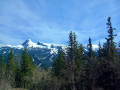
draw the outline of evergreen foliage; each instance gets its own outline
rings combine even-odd
[[[89,60],[91,60],[93,55],[92,45],[90,36],[89,38],[89,42],[88,47],[89,52],[88,53]]]
[[[15,84],[14,86],[15,82],[15,75],[16,67],[13,53],[13,50],[11,50],[8,57],[8,61],[6,69],[8,71],[6,71],[8,83],[9,82],[14,88]]]
[[[53,66],[52,70],[54,75],[57,76],[58,76],[62,77],[63,75],[63,73],[65,68],[65,64],[64,57],[62,49],[58,52],[58,54],[56,58],[53,62]]]
[[[3,56],[3,53],[1,51],[0,62],[0,79],[3,78],[4,78],[5,74],[6,65],[5,64]]]
[[[20,75],[22,83],[22,84],[24,88],[28,88],[30,82],[32,82],[32,78],[34,66],[34,64],[32,60],[32,55],[31,58],[27,52],[27,49],[25,48],[22,54],[22,60],[21,64],[20,73],[21,77]],[[19,71],[18,72],[19,74]]]

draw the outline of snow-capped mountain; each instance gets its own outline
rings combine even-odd
[[[25,41],[22,45],[23,47],[27,48],[34,47],[32,48],[37,47],[37,44],[33,42],[29,39]]]
[[[52,62],[56,56],[59,50],[62,49],[65,53],[66,51],[67,46],[63,45],[55,44],[47,43],[39,42],[35,43],[33,42],[29,39],[27,40],[26,40],[23,44],[15,46],[9,45],[0,45],[0,52],[2,51],[5,58],[6,63],[7,62],[8,54],[9,53],[11,49],[13,49],[16,62],[22,61],[21,60],[21,56],[24,49],[25,48],[27,48],[29,54],[32,54],[34,62],[35,62],[36,66],[40,67],[51,66]],[[98,48],[98,46],[96,45],[94,45],[92,46],[94,51],[96,51]],[[88,48],[86,44],[85,49],[87,52],[88,50]]]
[[[41,42],[35,43],[33,42],[29,39],[25,41],[22,45],[24,47],[29,49],[34,48],[39,48],[50,49],[52,51],[49,53],[53,54],[57,54],[59,52],[57,51],[61,49],[65,50],[66,46],[65,45],[53,44],[45,43]],[[20,45],[19,44],[19,46],[20,46]]]
[[[7,60],[8,54],[11,49],[13,49],[15,58],[16,58],[16,60],[20,61],[22,52],[23,52],[24,48],[27,48],[29,54],[32,54],[33,58],[34,61],[37,66],[39,66],[43,67],[47,65],[48,66],[50,66],[52,62],[56,56],[59,50],[62,49],[63,49],[64,52],[66,47],[65,45],[53,44],[46,43],[40,42],[35,43],[33,42],[29,39],[27,40],[23,43],[23,44],[15,46],[9,45],[0,45],[0,52],[2,51],[4,56],[7,62]]]

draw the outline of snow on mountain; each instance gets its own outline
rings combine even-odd
[[[34,63],[35,61],[36,66],[41,67],[45,67],[47,64],[47,66],[51,66],[52,62],[55,58],[56,57],[59,50],[62,49],[64,49],[62,50],[66,53],[67,52],[67,48],[68,46],[56,44],[48,43],[39,42],[37,43],[32,42],[29,38],[28,40],[26,40],[23,44],[15,46],[9,45],[1,45],[0,43],[0,51],[2,51],[7,61],[7,59],[8,55],[11,49],[13,49],[15,56],[15,58],[18,58],[15,60],[19,60],[21,58],[21,54],[24,48],[27,48],[28,49],[28,53],[32,55],[33,59]],[[93,45],[93,50],[97,50],[98,46],[97,45]],[[86,51],[88,51],[88,47],[86,45],[85,47]]]
[[[33,42],[29,39],[25,41],[22,45],[27,48],[32,47],[37,47],[37,44]]]
[[[51,48],[51,44],[40,42],[37,43],[38,47],[45,48]]]
[[[92,44],[92,49],[95,51],[97,51],[99,47],[100,46]],[[88,51],[88,45],[85,45],[85,51]]]
[[[33,42],[29,39],[27,40],[21,45],[14,46],[10,45],[1,45],[0,43],[0,47],[7,47],[19,49],[28,48],[28,49],[37,48],[43,48],[50,49],[50,51],[51,49],[50,54],[57,54],[59,49],[63,49],[65,51],[66,46],[65,45],[53,44],[40,42],[36,43]]]
[[[10,45],[1,45],[0,43],[0,48],[5,47],[16,48],[18,49],[25,48],[21,45],[14,46]]]
[[[96,51],[98,50],[99,46],[97,45],[92,45],[93,50]]]
[[[67,46],[63,45],[56,44],[52,44],[40,42],[37,43],[38,47],[51,49],[51,52],[49,53],[54,54],[54,53],[57,54],[59,49],[63,49],[64,52]]]
[[[1,45],[0,43],[0,47],[9,47],[18,49],[29,48],[27,49],[38,48],[44,48],[52,50],[50,52],[50,54],[56,54],[59,52],[57,51],[61,49],[66,52],[66,50],[67,46],[63,45],[56,44],[46,43],[41,42],[35,43],[33,42],[29,39],[27,40],[21,45],[14,46],[10,45]],[[97,51],[99,46],[97,45],[92,45],[93,50],[96,51]],[[85,50],[88,51],[88,47],[89,46],[85,45]]]

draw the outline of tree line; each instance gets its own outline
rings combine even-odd
[[[114,42],[114,37],[118,35],[113,34],[115,33],[114,32],[115,28],[112,27],[111,18],[110,16],[107,20],[108,36],[104,39],[106,39],[106,42],[101,47],[101,43],[98,44],[99,47],[96,53],[92,48],[92,42],[91,38],[89,38],[88,43],[88,52],[85,51],[85,49],[81,43],[78,43],[77,38],[75,33],[71,31],[69,35],[69,39],[67,51],[65,54],[61,49],[57,57],[54,61],[52,71],[53,71],[53,75],[57,77],[59,80],[63,80],[62,84],[61,82],[60,90],[120,90],[120,53],[118,48],[116,47],[117,43]],[[120,46],[119,47],[120,49]]]
[[[120,90],[120,51],[119,53],[120,43],[118,49],[117,47],[117,43],[114,42],[114,37],[116,36],[114,33],[115,28],[112,27],[111,18],[110,16],[107,20],[108,36],[104,39],[106,39],[106,42],[101,45],[100,41],[98,44],[99,47],[97,51],[94,51],[92,47],[92,40],[90,37],[88,40],[88,45],[87,43],[88,51],[85,50],[85,48],[82,43],[77,42],[77,37],[75,33],[71,31],[69,35],[68,47],[67,47],[65,52],[64,53],[62,49],[60,49],[57,56],[53,62],[52,64],[52,68],[48,68],[46,67],[43,69],[36,67],[32,59],[32,55],[27,54],[27,49],[24,49],[23,53],[22,54],[22,60],[20,64],[16,64],[14,58],[13,51],[11,50],[9,54],[9,59],[7,64],[4,63],[4,60],[3,55],[1,52],[0,63],[0,84],[4,83],[8,83],[12,88],[25,88],[31,90]],[[0,87],[1,89],[1,84]]]
[[[32,83],[32,79],[31,76],[32,78],[34,67],[35,69],[34,63],[32,57],[32,56],[27,53],[27,49],[24,49],[24,50],[22,54],[22,60],[20,64],[20,65],[16,63],[15,62],[13,51],[14,50],[10,50],[8,57],[8,61],[7,64],[5,64],[3,56],[3,54],[1,51],[0,62],[0,85],[1,83],[0,87],[1,85],[0,89],[3,90],[5,90],[3,89],[8,90],[10,89],[4,89],[7,88],[3,86],[2,88],[2,85],[7,83],[8,84],[12,87],[14,88],[19,87],[27,88],[29,85],[31,81]]]

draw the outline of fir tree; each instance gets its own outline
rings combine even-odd
[[[68,45],[69,43],[67,51],[67,62],[66,60],[67,73],[68,77],[67,75],[68,79],[69,85],[68,87],[72,90],[75,90],[75,75],[74,77],[75,73],[75,61],[77,50],[78,44],[76,40],[76,36],[74,32],[73,34],[72,30],[69,35],[69,40]]]
[[[77,51],[75,61],[75,85],[77,90],[82,90],[84,88],[84,84],[83,79],[84,81],[84,76],[83,76],[85,72],[84,71],[84,67],[85,59],[84,50],[85,52],[83,45],[81,44],[79,44],[78,48],[77,46]]]
[[[52,70],[54,75],[60,77],[58,76],[62,76],[64,71],[65,67],[64,57],[62,49],[58,52],[58,54],[53,63]]]
[[[79,73],[81,72],[82,64],[83,63],[85,58],[84,51],[85,51],[83,45],[81,43],[77,49],[75,61],[76,68],[76,72]]]
[[[9,83],[13,86],[14,86],[15,80],[15,73],[16,67],[13,53],[13,50],[11,50],[9,54],[7,66],[7,78]]]
[[[103,49],[103,56],[102,54],[103,60],[100,66],[101,67],[100,69],[101,73],[99,77],[100,82],[99,86],[100,84],[104,89],[113,90],[115,87],[114,88],[115,84],[114,82],[117,80],[117,74],[118,72],[116,66],[118,62],[118,57],[116,47],[114,40],[114,36],[117,36],[115,35],[114,35],[113,30],[114,30],[116,29],[112,28],[111,17],[109,17],[107,21],[108,34],[109,34],[107,38],[105,39],[107,40],[105,44],[104,42]]]
[[[27,49],[25,48],[22,54],[22,60],[21,65],[21,69],[20,73],[21,73],[22,84],[24,88],[27,88],[32,80],[33,70],[33,65],[32,56],[30,59],[28,52],[27,54]]]
[[[3,78],[5,75],[5,69],[6,67],[3,56],[3,53],[1,51],[0,62],[0,78]]]
[[[90,36],[89,38],[89,42],[88,47],[89,51],[88,54],[89,60],[91,60],[93,55],[92,45]]]
[[[95,88],[95,84],[97,76],[97,63],[96,58],[93,51],[92,46],[91,38],[89,38],[88,51],[89,49],[88,54],[88,61],[86,62],[85,69],[85,74],[86,82],[85,80],[86,85],[86,89],[91,90],[93,90]]]

